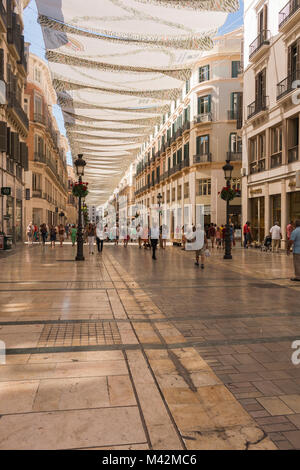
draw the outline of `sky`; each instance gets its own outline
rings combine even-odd
[[[30,51],[45,60],[45,48],[41,28],[37,21],[37,10],[35,0],[31,0],[28,6],[24,11],[24,31],[25,41],[30,43]],[[244,0],[240,0],[240,10],[235,13],[229,14],[227,20],[219,30],[218,35],[226,34],[242,25],[243,21],[243,14]],[[53,108],[53,112],[58,124],[59,129],[62,134],[66,135],[62,113],[59,106],[55,105]],[[67,157],[69,164],[72,164],[72,159],[70,153]]]

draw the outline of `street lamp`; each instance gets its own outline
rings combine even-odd
[[[77,242],[77,255],[75,259],[77,261],[84,261],[83,250],[83,245],[82,222],[82,213],[81,200],[81,196],[79,196],[78,207],[78,219]],[[82,177],[84,174],[84,168],[86,164],[85,160],[83,160],[83,156],[82,154],[78,154],[78,158],[76,159],[74,163],[75,165],[79,183],[83,182],[82,181]]]
[[[229,223],[229,199],[227,199],[226,202],[226,224],[225,245],[225,252],[224,259],[232,259],[231,248],[230,226]],[[230,160],[226,160],[226,164],[223,168],[227,188],[231,188],[231,181],[232,177],[233,167],[230,163]]]

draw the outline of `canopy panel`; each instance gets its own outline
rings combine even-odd
[[[83,153],[87,163],[85,173],[89,186],[88,202],[94,204],[105,203],[130,163],[137,157],[141,144],[149,139],[156,125],[160,124],[162,115],[169,111],[171,102],[182,96],[183,82],[189,79],[192,70],[205,51],[213,47],[212,37],[216,30],[224,24],[228,14],[238,8],[238,0],[125,0],[36,0],[44,37],[53,83],[62,109],[73,158],[77,152]]]

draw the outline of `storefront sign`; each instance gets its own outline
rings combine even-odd
[[[1,195],[6,196],[10,196],[11,194],[11,188],[9,187],[1,187]]]
[[[300,188],[300,171],[298,171],[300,170],[296,171],[296,187],[299,188]]]
[[[262,189],[257,189],[253,190],[250,190],[250,194],[252,195],[253,194],[261,194],[262,193]]]

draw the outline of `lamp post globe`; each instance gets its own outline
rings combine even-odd
[[[83,245],[82,222],[82,207],[81,196],[79,196],[78,201],[78,219],[77,242],[77,255],[75,259],[77,261],[84,261],[83,250]],[[76,171],[78,178],[80,184],[82,181],[82,177],[84,174],[84,169],[86,165],[86,163],[84,159],[83,158],[83,154],[78,154],[78,158],[75,160],[74,164],[76,168]]]
[[[231,247],[231,239],[229,219],[229,199],[227,199],[226,202],[226,223],[225,244],[225,252],[224,259],[228,260],[232,260]],[[231,183],[232,177],[233,167],[230,163],[230,160],[226,160],[226,165],[223,166],[224,175],[226,182],[226,186],[227,188],[231,188]]]

